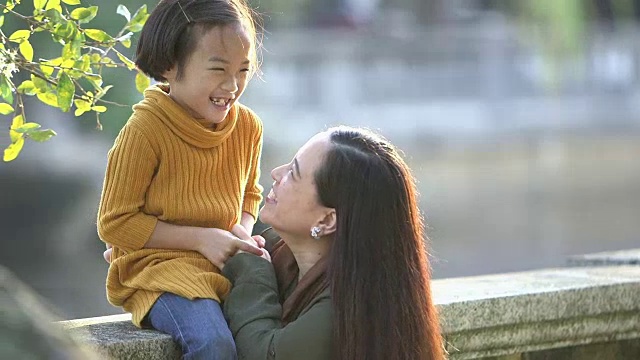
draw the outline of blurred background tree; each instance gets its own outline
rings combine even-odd
[[[88,25],[98,14],[99,6],[84,7],[80,0],[33,0],[32,4],[21,4],[21,0],[8,0],[5,5],[0,5],[4,15],[0,16],[0,94],[5,102],[0,102],[0,115],[14,114],[10,129],[11,144],[4,150],[3,160],[7,162],[17,158],[27,139],[42,142],[57,134],[51,129],[41,130],[40,123],[27,118],[23,96],[34,96],[43,103],[65,112],[75,108],[74,115],[79,116],[87,112],[95,113],[97,127],[101,129],[100,114],[106,112],[108,105],[120,105],[103,98],[114,85],[104,83],[104,68],[124,68],[130,71],[135,70],[135,64],[120,48],[131,48],[133,34],[140,31],[148,16],[146,5],[142,5],[133,15],[125,5],[118,5],[116,12],[124,18],[122,27],[114,36],[102,29]],[[138,71],[135,80],[137,90],[142,92],[151,82],[144,74]],[[5,21],[9,15],[14,21]]]

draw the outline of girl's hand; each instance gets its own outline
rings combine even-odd
[[[201,240],[197,250],[199,252],[209,260],[212,264],[221,269],[224,267],[224,263],[232,256],[241,251],[248,252],[256,255],[261,256],[263,252],[252,238],[234,230],[237,226],[242,227],[239,225],[235,225],[231,232],[220,229],[209,229],[207,238]]]
[[[107,263],[111,263],[111,258],[112,252],[113,250],[111,245],[107,244],[107,248],[106,249],[103,253],[103,257]]]

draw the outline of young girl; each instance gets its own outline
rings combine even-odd
[[[229,293],[230,284],[218,269],[228,257],[240,249],[260,255],[262,251],[250,236],[263,191],[258,183],[262,138],[262,122],[249,108],[237,103],[258,64],[256,26],[251,11],[242,0],[162,0],[151,14],[141,33],[136,55],[138,68],[155,79],[169,84],[150,87],[115,141],[109,155],[98,217],[99,237],[112,248],[109,255],[111,262],[106,283],[108,301],[131,313],[133,322],[137,327],[148,326],[171,335],[182,347],[185,359],[236,359],[235,345],[218,303]]]

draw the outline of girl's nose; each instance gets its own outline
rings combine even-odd
[[[238,83],[238,79],[236,79],[236,77],[232,75],[227,78],[222,85],[222,89],[231,93],[235,93],[239,90]]]

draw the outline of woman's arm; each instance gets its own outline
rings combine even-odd
[[[224,304],[224,311],[235,339],[240,358],[253,359],[271,359],[286,360],[303,358],[313,360],[325,360],[331,358],[331,315],[331,301],[327,293],[319,297],[304,314],[284,327],[281,320],[282,308],[279,302],[277,284],[273,266],[268,261],[250,254],[238,254],[227,261],[223,269],[223,273],[234,285]]]

